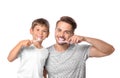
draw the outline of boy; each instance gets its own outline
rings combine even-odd
[[[43,78],[43,75],[44,65],[48,55],[48,50],[43,47],[42,44],[43,40],[47,38],[49,34],[49,23],[46,19],[42,18],[38,19],[37,19],[32,22],[32,25],[30,29],[30,34],[32,35],[33,39],[34,40],[21,40],[10,52],[8,56],[8,61],[12,62],[13,61],[17,58],[20,57],[20,61],[21,61],[20,67],[18,71],[18,78]]]

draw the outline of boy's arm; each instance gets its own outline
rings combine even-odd
[[[30,40],[22,40],[24,41],[20,41],[10,52],[7,58],[9,62],[10,62],[14,61],[17,57],[19,53],[21,48],[23,47],[21,46],[26,46],[26,47],[30,45],[31,44]]]

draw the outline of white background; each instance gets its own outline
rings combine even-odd
[[[30,36],[29,30],[31,26],[32,21],[37,18],[41,18],[42,17],[48,19],[50,23],[50,36],[43,43],[44,46],[47,47],[55,43],[54,34],[55,23],[60,17],[65,15],[73,17],[76,21],[78,25],[78,28],[77,28],[75,33],[79,35],[87,36],[92,37],[99,38],[111,44],[116,48],[115,52],[111,55],[106,57],[98,58],[91,58],[87,60],[87,64],[86,73],[87,78],[120,78],[120,35],[119,31],[120,21],[120,4],[119,0],[0,0],[0,50],[0,78],[16,78],[17,72],[19,65],[19,61],[18,59],[13,62],[8,62],[7,59],[8,54],[10,51],[20,40],[25,39],[31,39],[31,34]]]

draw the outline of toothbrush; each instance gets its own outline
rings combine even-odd
[[[66,43],[69,44],[71,43],[65,40],[65,39],[60,37],[58,41],[58,43],[62,44]]]
[[[64,41],[61,40],[57,41],[61,44],[65,43],[70,44],[68,41]]]
[[[39,42],[43,39],[40,38],[35,39],[37,40],[32,40],[32,42]]]

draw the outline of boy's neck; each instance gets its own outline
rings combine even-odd
[[[40,42],[36,42],[38,43],[33,43],[33,45],[37,48],[43,48],[42,43]]]

